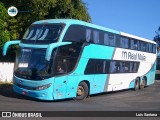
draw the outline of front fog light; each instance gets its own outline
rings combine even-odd
[[[49,88],[51,85],[51,83],[41,86],[39,86],[35,89],[38,90],[43,90]]]

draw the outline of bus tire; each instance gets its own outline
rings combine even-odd
[[[140,89],[142,89],[146,87],[146,78],[144,76],[140,85]]]
[[[134,91],[135,91],[139,90],[140,86],[139,78],[138,77],[135,81],[134,87]]]
[[[76,94],[76,98],[75,96],[74,100],[82,100],[86,98],[87,98],[89,92],[87,83],[85,82],[81,82],[78,86]]]

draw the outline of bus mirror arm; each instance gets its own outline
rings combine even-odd
[[[65,45],[72,44],[72,42],[60,42],[56,43],[53,43],[48,45],[46,52],[45,60],[46,59],[48,62],[50,60],[53,49],[57,48],[57,47]]]
[[[3,53],[2,53],[4,57],[6,54],[9,46],[12,45],[19,44],[20,42],[20,40],[15,40],[13,41],[9,41],[4,44],[3,49]]]

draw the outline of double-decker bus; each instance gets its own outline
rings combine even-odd
[[[14,91],[20,94],[43,100],[53,100],[69,98],[73,98],[77,100],[83,99],[90,95],[110,91],[114,91],[131,88],[135,90],[141,89],[154,83],[155,79],[156,63],[156,42],[136,36],[121,32],[78,20],[68,19],[51,19],[49,20],[43,20],[34,22],[27,30],[21,40],[10,41],[6,43],[3,48],[3,55],[6,55],[7,49],[10,45],[18,44],[19,48],[18,47],[15,63],[13,81],[13,87]]]

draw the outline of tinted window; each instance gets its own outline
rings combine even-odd
[[[153,53],[156,53],[156,45],[153,44]]]
[[[109,45],[108,33],[104,33],[104,43],[105,45]]]
[[[121,37],[120,42],[120,47],[125,48],[129,48],[129,39],[125,37]]]
[[[149,52],[149,43],[146,43],[146,52]]]
[[[131,38],[130,44],[130,48],[134,50],[139,50],[139,41],[132,39]]]
[[[87,42],[91,41],[92,37],[92,30],[88,28],[86,30],[86,40]]]
[[[55,59],[53,59],[54,65],[54,69],[53,71],[55,75],[65,74],[71,72],[75,67],[78,60],[78,58],[80,54],[81,48],[81,44],[74,44],[70,45],[62,46],[57,49],[57,53]]]
[[[107,74],[122,73],[136,73],[138,70],[139,66],[139,62],[126,61],[112,60],[106,60],[94,59],[90,59],[88,62],[88,63],[85,70],[85,74]]]
[[[113,46],[117,45],[115,44],[116,42],[115,43],[116,39],[116,38],[115,34],[109,33],[108,34],[109,45]]]
[[[152,45],[150,42],[149,47],[149,52],[152,52],[152,48],[153,50]]]
[[[146,43],[142,41],[140,43],[140,47],[141,49],[140,50],[144,52],[146,51]]]
[[[93,33],[93,39],[94,43],[99,43],[99,31],[94,30]]]
[[[87,64],[84,74],[95,74],[95,63],[96,61],[92,59],[90,59]]]
[[[95,73],[98,74],[104,74],[105,72],[105,66],[104,62],[105,64],[104,60],[96,60],[95,69]]]
[[[111,61],[110,64],[110,71],[108,72],[113,73],[118,73],[119,71],[119,67],[120,67],[119,63],[116,63],[116,61]]]
[[[99,39],[99,43],[103,45],[104,43],[104,32],[102,31],[100,31]]]
[[[67,31],[64,37],[64,41],[76,41],[77,42],[86,40],[86,39],[85,36],[86,38],[86,34],[85,27],[84,26],[76,25],[71,25]]]

